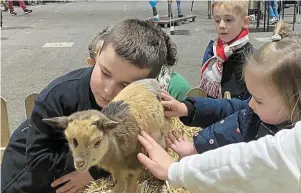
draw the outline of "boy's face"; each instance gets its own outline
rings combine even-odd
[[[92,92],[98,105],[103,108],[105,106],[126,86],[132,82],[136,80],[147,78],[148,74],[150,73],[150,69],[141,69],[127,61],[118,56],[115,51],[111,44],[106,46],[105,50],[101,50],[96,58],[96,63],[92,73],[91,78],[90,84]]]
[[[248,17],[243,18],[240,16],[229,11],[222,5],[220,7],[216,7],[213,11],[215,24],[216,26],[216,30],[221,40],[225,43],[227,43],[231,41],[237,37],[241,32],[243,28],[247,28],[248,26]]]

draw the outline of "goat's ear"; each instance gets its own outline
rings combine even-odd
[[[111,120],[107,118],[103,119],[101,123],[101,126],[104,130],[109,129],[113,129],[117,127],[118,126],[118,122]]]
[[[49,125],[53,127],[59,128],[63,128],[63,129],[67,128],[69,120],[69,118],[65,116],[61,116],[63,117],[58,117],[50,118],[42,119],[42,121]]]

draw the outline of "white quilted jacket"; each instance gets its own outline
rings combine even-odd
[[[258,140],[247,143],[241,143],[228,145],[202,154],[189,156],[184,158],[179,162],[172,165],[169,169],[169,181],[172,187],[183,187],[193,192],[214,193],[295,193],[300,192],[299,188],[301,161],[301,122],[298,122],[292,130],[280,130],[274,137],[270,136],[263,137]]]

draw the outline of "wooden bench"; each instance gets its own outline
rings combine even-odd
[[[3,153],[9,141],[10,137],[9,123],[8,120],[7,104],[6,100],[2,97],[1,98],[1,150],[1,161],[2,159]],[[33,110],[35,101],[38,95],[38,93],[32,93],[26,97],[25,101],[26,117],[29,118]]]
[[[198,87],[196,87],[191,89],[187,92],[186,96],[195,97],[207,97],[207,93],[206,95],[205,91]],[[231,93],[229,91],[225,91],[224,95],[223,97],[227,99],[231,99]]]
[[[33,93],[29,95],[28,95],[25,100],[25,101],[26,114],[27,118],[30,118],[30,116],[34,107],[35,101],[37,99],[38,95],[38,93]]]
[[[8,120],[7,106],[6,101],[2,96],[1,98],[1,161],[2,159],[3,153],[5,149],[5,148],[8,143],[10,136]]]
[[[191,89],[187,92],[186,96],[193,97],[207,97],[207,95],[204,90],[203,90],[200,88],[196,87]]]

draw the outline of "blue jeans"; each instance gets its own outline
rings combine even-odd
[[[269,17],[272,18],[274,17],[279,18],[278,10],[276,9],[278,9],[278,5],[276,1],[277,0],[271,0],[273,1],[269,1]]]

